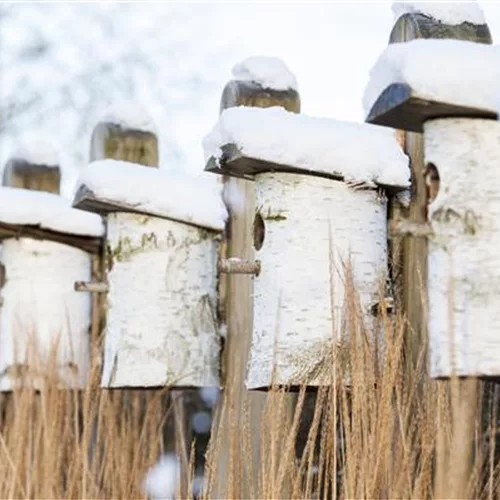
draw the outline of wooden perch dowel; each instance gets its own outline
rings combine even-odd
[[[261,269],[261,265],[260,261],[251,261],[243,259],[235,258],[231,258],[227,259],[223,259],[218,262],[218,272],[226,274],[253,274],[257,277],[260,273]]]

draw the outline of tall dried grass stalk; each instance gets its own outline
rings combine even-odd
[[[404,350],[405,320],[401,315],[390,316],[383,311],[373,326],[364,325],[356,292],[346,279],[346,336],[333,354],[334,363],[330,384],[317,390],[312,396],[303,386],[296,395],[292,419],[287,418],[290,398],[285,388],[275,387],[270,389],[258,436],[252,435],[251,408],[243,408],[243,421],[237,423],[230,417],[238,401],[230,388],[238,382],[229,380],[218,411],[228,412],[230,428],[214,428],[206,457],[204,498],[242,498],[248,490],[253,498],[428,498],[500,498],[500,476],[499,453],[496,447],[499,392],[496,387],[473,380],[432,381],[426,375],[424,344],[413,368],[408,371]],[[185,475],[179,489],[179,498],[193,497],[192,480],[194,473],[194,447],[182,433],[182,408],[176,405],[178,394],[165,389],[156,391],[104,390],[99,388],[100,362],[94,362],[88,387],[85,391],[61,390],[47,367],[47,383],[38,391],[20,388],[0,395],[0,498],[144,498],[141,487],[145,474],[167,447],[180,453]],[[260,469],[252,470],[252,455],[257,442],[260,452]],[[166,420],[177,419],[176,433],[165,437]],[[228,467],[221,488],[219,467],[224,453]],[[299,447],[300,434],[305,429],[307,434]],[[373,331],[380,332],[380,338],[374,340]],[[309,411],[306,403],[312,399],[314,403]]]

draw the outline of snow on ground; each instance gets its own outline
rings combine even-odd
[[[158,499],[167,500],[175,498],[180,480],[180,476],[181,470],[179,461],[176,455],[172,454],[167,454],[162,456],[159,460],[148,472],[143,484],[143,489],[144,493],[154,500]]]
[[[452,104],[473,107],[495,111],[498,107],[498,83],[500,79],[500,46],[495,46],[455,40],[414,40],[409,42],[389,45],[381,55],[370,73],[370,77],[363,99],[364,109],[367,114],[384,89],[393,83],[407,83],[420,97]]]
[[[309,117],[301,114],[290,113],[280,107],[262,108],[239,107],[225,110],[212,130],[203,141],[206,161],[211,157],[220,158],[222,154],[221,147],[232,142],[246,155],[263,160],[323,173],[337,173],[343,175],[346,179],[391,185],[405,186],[409,185],[410,175],[407,158],[400,147],[392,130],[372,125],[344,122],[331,119]]]
[[[274,57],[252,56],[237,64],[232,69],[232,73],[235,80],[244,81],[251,81],[261,84],[263,87],[277,90],[298,89],[298,85],[295,76],[281,59]]]
[[[135,210],[171,219],[194,224],[217,230],[223,230],[227,216],[227,211],[222,199],[222,184],[213,181],[210,175],[204,174],[193,176],[178,174],[127,162],[112,160],[100,160],[92,163],[83,171],[77,183],[77,188],[84,185],[94,193],[97,198],[108,200],[132,207]]]
[[[441,2],[437,3],[429,2],[394,2],[392,8],[395,20],[405,14],[410,13],[420,13],[429,16],[446,24],[457,25],[466,22],[477,24],[482,24],[486,23],[484,14],[477,2],[452,2],[445,3]]]
[[[101,216],[72,208],[68,200],[51,193],[7,187],[0,187],[0,221],[8,224],[31,225],[55,231],[77,235],[98,237],[104,235],[104,228]]]

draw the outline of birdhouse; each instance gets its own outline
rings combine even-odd
[[[50,378],[62,387],[83,388],[87,381],[89,365],[91,303],[89,298],[74,291],[74,280],[89,280],[91,276],[91,258],[100,251],[104,228],[100,217],[72,208],[68,201],[53,193],[4,186],[0,188],[0,237],[2,244],[0,259],[0,298],[0,391],[8,391],[18,387],[39,388]],[[7,167],[8,178],[17,179],[14,184],[58,191],[59,169],[54,166],[40,169],[24,160],[17,162],[11,161]],[[27,174],[31,179],[24,179]]]
[[[102,387],[156,387],[163,386],[186,387],[219,385],[220,334],[216,311],[217,291],[217,264],[220,235],[225,223],[226,211],[220,195],[220,187],[202,178],[186,178],[167,174],[160,170],[122,161],[104,160],[91,163],[80,179],[73,206],[107,215],[107,284],[98,290],[107,289],[107,311],[104,364],[102,378]]]
[[[205,139],[207,163],[206,170],[253,181],[255,185],[256,211],[251,239],[261,268],[254,280],[253,335],[247,375],[247,388],[264,389],[274,384],[290,386],[306,384],[312,387],[331,383],[334,347],[344,334],[346,278],[351,267],[354,286],[359,295],[363,319],[368,326],[380,297],[381,285],[387,274],[386,191],[397,192],[409,184],[409,173],[407,161],[392,133],[377,127],[312,118],[287,112],[281,108],[239,108],[225,110],[214,129]]]
[[[496,119],[496,92],[492,91],[497,81],[487,77],[489,69],[498,67],[498,54],[495,47],[468,42],[447,40],[423,40],[390,47],[380,58],[371,75],[379,75],[371,82],[366,93],[367,121],[423,133],[425,168],[423,173],[427,187],[426,223],[405,230],[411,235],[428,237],[427,284],[430,373],[433,377],[469,376],[496,377],[500,376],[500,297],[497,291],[500,280],[500,267],[495,242],[500,242],[500,174],[498,168],[500,153],[500,124]],[[428,67],[447,67],[447,77],[437,79]]]

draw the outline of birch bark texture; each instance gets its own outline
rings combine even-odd
[[[49,241],[40,241],[26,238],[3,240],[0,260],[5,267],[6,280],[1,292],[3,303],[0,315],[0,390],[8,391],[20,386],[40,388],[46,376],[55,377],[65,388],[84,388],[88,377],[90,341],[89,334],[91,309],[89,295],[74,292],[74,281],[89,280],[91,272],[91,256],[84,251],[67,245]]]
[[[375,190],[353,190],[346,183],[320,177],[287,173],[266,173],[255,176],[256,210],[254,229],[256,257],[261,263],[261,273],[254,281],[254,300],[253,333],[247,380],[248,389],[262,389],[274,385],[296,386],[303,384],[311,386],[331,384],[334,344],[341,340],[345,324],[344,299],[346,269],[352,269],[353,283],[360,300],[367,326],[371,321],[371,307],[379,301],[381,288],[387,273],[387,231],[386,227],[387,205],[386,198]]]
[[[497,165],[500,160],[500,123],[492,120],[447,118],[428,121],[424,123],[424,151],[426,164],[435,166],[439,175],[439,190],[436,198],[429,204],[429,218],[434,234],[429,243],[428,274],[430,373],[432,377],[469,376],[500,376],[500,297],[497,292],[500,285],[500,256],[498,250],[500,243],[500,172]]]
[[[220,236],[217,232],[179,222],[146,215],[117,212],[108,214],[108,309],[102,387],[149,387],[164,386],[187,387],[219,386],[219,360],[220,344],[218,324],[216,319],[217,283],[216,268]]]

